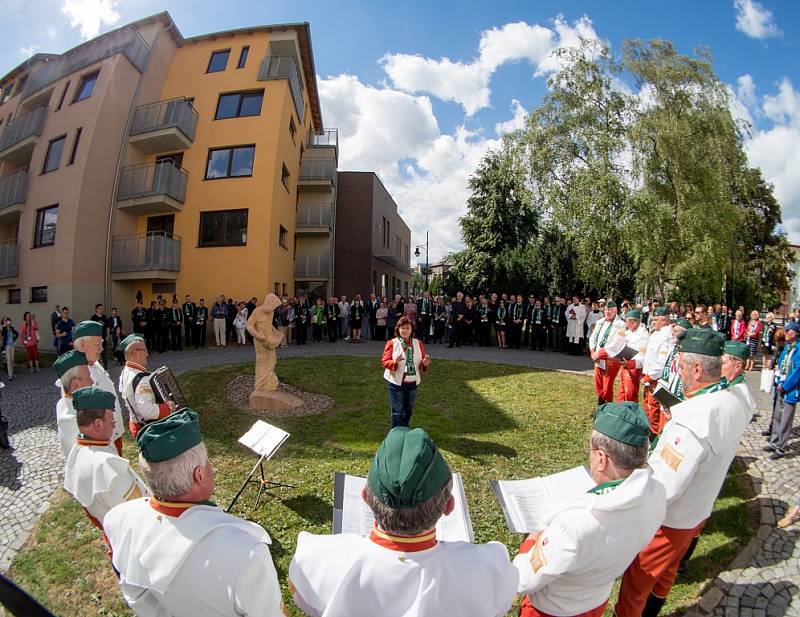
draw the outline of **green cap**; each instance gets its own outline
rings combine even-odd
[[[67,371],[77,366],[88,365],[88,362],[85,354],[77,350],[70,350],[57,358],[53,365],[55,371],[60,379]]]
[[[613,300],[608,300],[606,303],[605,307],[608,308],[617,308],[617,305],[615,301]]]
[[[135,342],[142,341],[140,342],[145,342],[145,339],[141,335],[137,334],[130,334],[122,340],[119,344],[119,351],[125,352],[128,346]]]
[[[141,455],[149,462],[160,462],[172,459],[203,441],[199,426],[198,414],[187,407],[180,411],[172,414],[160,420],[146,424],[144,428],[138,432],[136,441]]]
[[[109,409],[113,410],[115,407],[116,398],[114,394],[93,386],[78,389],[72,395],[72,402],[75,410],[100,409]]]
[[[709,328],[693,328],[680,335],[678,339],[678,351],[685,353],[691,353],[718,357],[722,355],[725,342],[725,337],[721,334],[716,332]]]
[[[451,476],[450,469],[434,443],[425,431],[420,428],[396,427],[391,430],[378,449],[368,474],[368,485],[377,499],[388,506],[395,508],[414,508],[425,502],[444,486]]]
[[[667,316],[668,314],[668,310],[666,307],[660,306],[653,309],[652,314],[655,317]]]
[[[74,327],[72,332],[73,340],[76,340],[83,337],[94,336],[103,337],[103,328],[102,323],[91,320],[86,320],[79,323]]]
[[[617,441],[631,446],[640,447],[648,443],[650,431],[650,423],[642,407],[638,403],[629,401],[618,403],[607,403],[599,407],[596,413],[594,424],[595,430]]]
[[[687,330],[691,330],[694,326],[691,322],[684,318],[680,318],[676,320],[675,324],[680,326]]]
[[[641,316],[641,312],[635,309],[633,309],[628,311],[625,315],[625,319],[634,319],[641,320],[642,314]]]
[[[724,354],[725,354],[737,357],[743,360],[746,360],[750,358],[750,347],[746,344],[740,341],[726,341],[724,345]]]

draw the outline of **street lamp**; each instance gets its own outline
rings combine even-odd
[[[425,269],[424,273],[425,283],[424,290],[427,291],[428,289],[429,251],[428,253],[429,239],[428,235],[429,233],[426,229],[426,241],[425,245],[417,245],[414,252],[415,257],[419,258],[420,254],[420,249],[424,250],[426,256]]]

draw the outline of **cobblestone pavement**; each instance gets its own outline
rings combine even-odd
[[[754,536],[726,571],[721,573],[690,614],[712,613],[716,617],[779,617],[785,615],[800,617],[800,525],[781,531],[774,524],[800,495],[800,441],[790,443],[788,456],[778,461],[769,461],[762,451],[765,439],[759,434],[770,422],[771,396],[758,392],[758,372],[747,377],[760,413],[746,431],[740,453],[755,484],[760,510],[760,523]],[[63,458],[56,438],[54,412],[58,391],[53,385],[54,373],[48,369],[33,375],[22,373],[12,382],[7,382],[0,401],[4,414],[9,420],[13,450],[0,452],[0,572],[7,571],[14,556],[24,543],[38,516],[46,510],[51,496],[61,482]],[[443,345],[430,345],[426,348],[434,359],[458,359],[588,373],[592,366],[587,358],[553,353],[465,347],[450,349]],[[178,353],[154,354],[150,366],[168,365],[177,374],[191,369],[253,360],[252,346],[222,348]],[[293,345],[279,350],[279,357],[315,357],[321,355],[351,355],[378,358],[382,349],[382,343],[368,341],[360,344],[339,343],[311,343],[301,347]],[[120,368],[111,366],[111,373],[115,383]]]

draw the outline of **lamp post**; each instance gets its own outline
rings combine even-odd
[[[417,245],[414,252],[415,257],[420,257],[420,249],[424,249],[426,257],[424,275],[425,282],[424,286],[424,290],[427,291],[428,289],[429,254],[428,250],[429,244],[429,233],[426,229],[426,241],[425,245]]]

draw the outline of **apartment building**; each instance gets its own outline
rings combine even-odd
[[[170,301],[173,294],[205,298],[208,303],[219,294],[244,299],[272,292],[291,295],[297,282],[330,285],[338,149],[336,132],[323,129],[309,24],[262,26],[184,38],[166,11],[109,32],[60,55],[37,54],[0,79],[0,303],[15,320],[30,309],[42,320],[55,302],[72,307],[77,319],[90,315],[96,302],[117,306],[125,319],[139,294],[146,302],[160,295]]]
[[[337,273],[335,284],[336,296],[346,294],[351,299],[355,293],[367,294],[374,293],[389,297],[398,294],[408,296],[412,271],[410,265],[410,229],[398,213],[397,205],[376,174],[372,172],[340,171],[337,175],[335,254],[335,269]]]

